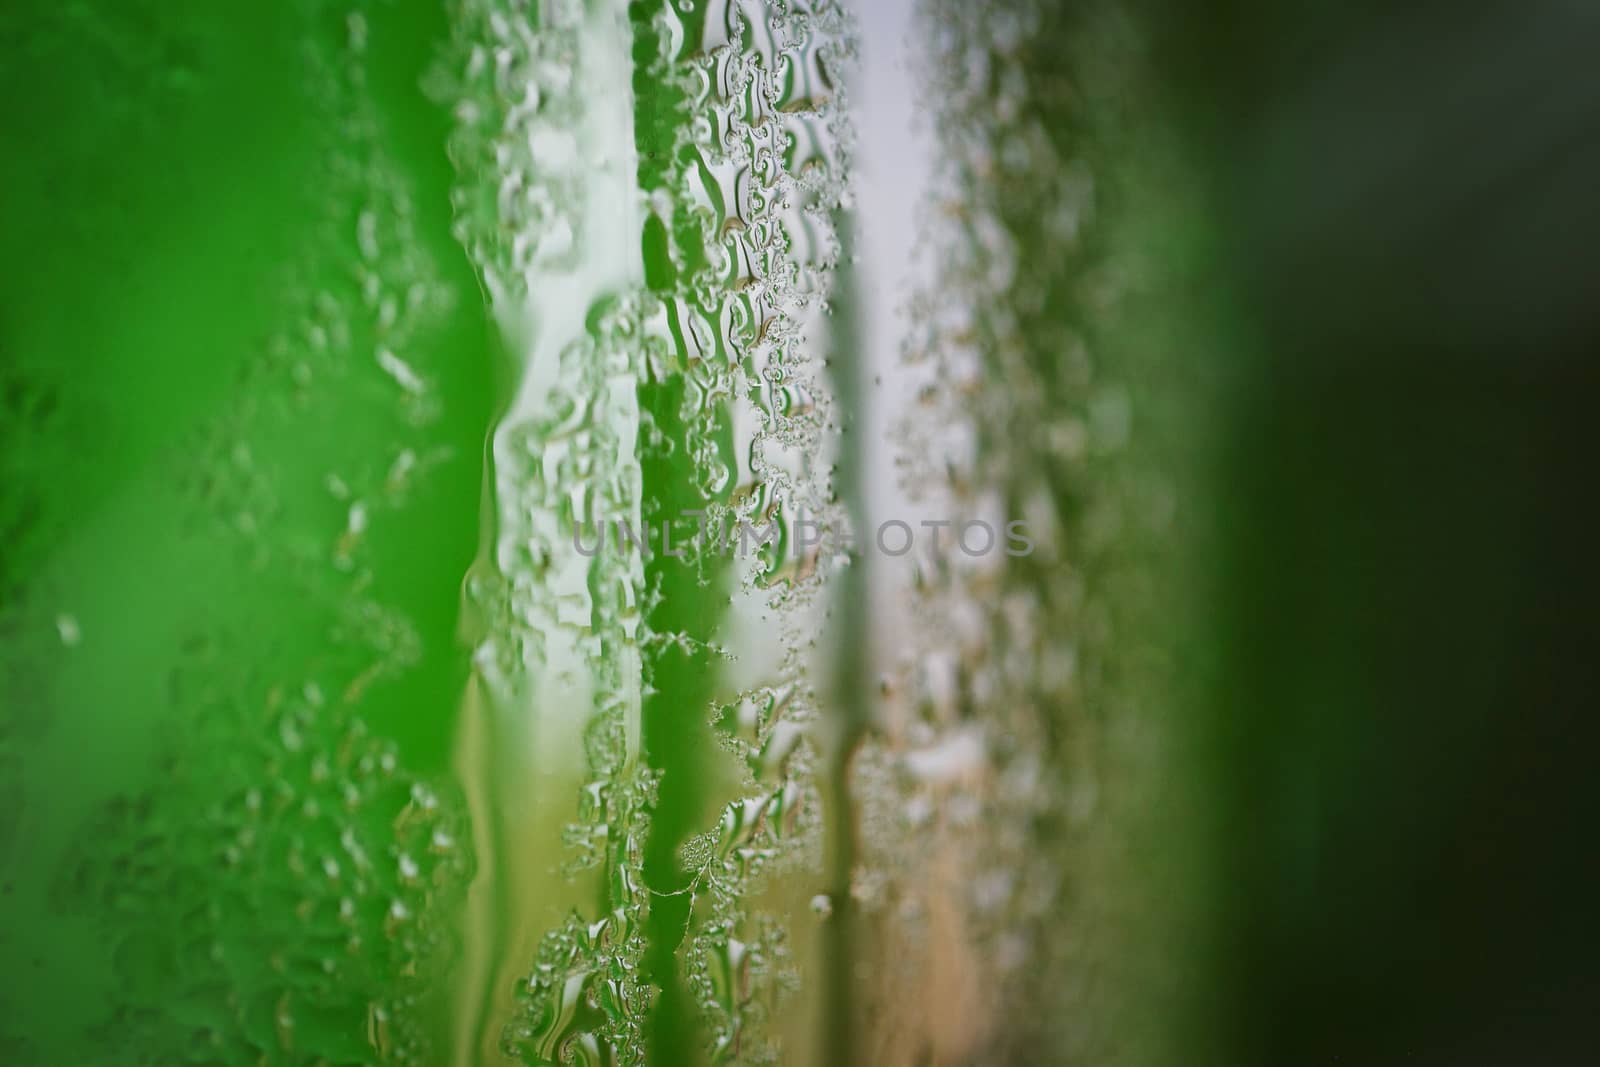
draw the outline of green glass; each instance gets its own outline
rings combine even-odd
[[[1115,738],[1174,697],[1154,650],[1186,617],[1159,494],[1194,477],[1174,460],[1191,441],[1175,367],[1143,357],[1185,313],[1165,287],[1192,243],[1182,198],[1147,216],[1169,193],[1107,99],[1143,85],[1138,51],[1097,15],[1018,3],[984,11],[937,3],[892,17],[918,34],[938,166],[915,195],[964,202],[964,224],[919,223],[933,267],[909,306],[969,308],[968,327],[916,326],[936,379],[906,438],[864,433],[882,393],[866,337],[896,306],[857,269],[849,95],[861,41],[884,48],[901,30],[830,3],[326,3],[245,11],[87,2],[6,13],[7,98],[29,101],[6,134],[5,524],[6,1061],[22,1063],[645,1063],[1043,1061],[1112,1043],[1132,977],[1053,1011],[1086,968],[1137,960],[1185,909],[1142,905],[1129,926],[1101,922],[1101,901],[1149,878],[1116,842],[1166,839],[1121,792],[1160,774],[1155,750]],[[1051,527],[1061,544],[977,579],[941,562],[916,571],[862,549],[795,550],[806,514],[832,532],[881,520],[872,470],[938,456],[948,426],[968,427],[979,451],[918,477],[951,508],[1000,507]],[[577,551],[584,533],[618,518],[690,539],[698,515],[718,530],[772,524],[777,540],[755,552]],[[982,818],[1005,832],[977,832],[966,795],[932,770],[983,730]],[[927,673],[972,616],[991,636],[960,651],[954,709]],[[1105,284],[1152,238],[1168,249],[1145,288]],[[1052,50],[1067,50],[1097,102],[1084,110],[1054,77]],[[893,596],[908,597],[926,631],[885,633]],[[947,354],[972,343],[983,352],[974,395]],[[1065,862],[1090,886],[1044,912]],[[959,51],[1021,80],[962,78]],[[1151,1062],[1177,1043],[1177,1024],[1137,1046]],[[1076,815],[1091,779],[1108,799],[1096,820]],[[994,282],[995,241],[1008,245],[1014,283]]]
[[[1380,12],[1362,5],[1138,0],[293,0],[279,4],[9,0],[0,24],[0,1065],[48,1065],[1094,1065],[1585,1062],[1593,966],[1590,657],[1577,640],[1593,600],[1568,499],[1588,479],[1590,190],[1586,13]],[[1027,551],[966,549],[971,520],[1026,529]],[[885,548],[886,523],[903,525],[916,548]]]

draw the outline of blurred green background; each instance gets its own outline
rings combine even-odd
[[[1216,476],[1215,675],[1211,712],[1199,719],[1219,898],[1210,978],[1203,984],[1216,1063],[1580,1064],[1600,1054],[1591,1019],[1599,990],[1596,852],[1586,844],[1598,810],[1591,762],[1597,749],[1594,562],[1590,542],[1598,310],[1593,295],[1600,115],[1589,59],[1600,18],[1584,4],[1230,3],[1156,7],[1150,16],[1158,68],[1207,188],[1218,242],[1211,300],[1228,309],[1213,361],[1229,399]]]

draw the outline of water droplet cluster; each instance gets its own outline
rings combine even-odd
[[[602,869],[605,904],[593,919],[576,915],[545,936],[501,1045],[521,1061],[638,1062],[652,988],[640,971],[650,899],[639,865],[658,776],[638,756],[639,715],[657,657],[711,647],[709,633],[653,632],[645,621],[656,600],[636,556],[607,550],[587,562],[574,558],[572,535],[610,520],[677,521],[665,499],[683,500],[679,487],[644,486],[640,460],[687,452],[690,494],[710,530],[775,529],[776,537],[737,566],[740,590],[775,607],[815,598],[832,561],[788,559],[790,525],[802,511],[823,525],[842,522],[828,485],[827,444],[833,416],[820,372],[830,280],[840,253],[831,218],[842,205],[848,137],[837,67],[851,52],[849,25],[834,3],[635,4],[633,35],[656,48],[643,71],[651,88],[635,101],[637,170],[628,187],[642,193],[645,279],[626,286],[585,259],[598,244],[585,124],[603,14],[577,5],[474,0],[457,8],[453,53],[435,88],[454,110],[457,234],[479,270],[523,379],[493,439],[495,538],[467,581],[480,671],[513,714],[581,715],[588,780],[566,837],[568,874]],[[747,736],[727,736],[746,768],[717,828],[685,845],[684,864],[697,873],[684,973],[706,1016],[718,1061],[754,1061],[766,1049],[754,1023],[787,979],[783,926],[751,912],[750,899],[767,863],[815,832],[802,631],[789,617],[774,678],[789,689]],[[681,385],[671,435],[637,403],[641,388]],[[685,563],[709,582],[727,557],[701,538]],[[561,331],[563,301],[585,309],[583,330]],[[530,708],[518,693],[543,693]]]
[[[193,627],[168,682],[169,717],[158,746],[160,773],[153,787],[114,799],[82,832],[58,872],[60,905],[89,908],[113,935],[117,995],[100,1035],[128,1063],[308,1063],[423,1064],[436,1062],[423,1024],[425,980],[450,957],[452,911],[472,871],[471,840],[455,793],[409,774],[396,747],[368,727],[372,688],[413,668],[423,652],[415,624],[381,596],[370,534],[401,517],[415,487],[451,453],[431,431],[440,405],[426,356],[430,334],[456,300],[416,236],[409,188],[384,148],[367,83],[367,24],[364,12],[311,3],[305,26],[338,25],[337,39],[309,30],[298,75],[324,145],[320,178],[308,195],[305,216],[314,221],[300,261],[290,269],[280,307],[291,323],[246,361],[220,412],[170,462],[182,486],[195,544],[231,546],[236,594],[259,604],[296,604],[293,614],[323,623],[307,633],[242,633],[232,623]],[[339,433],[355,402],[382,439]],[[288,499],[325,501],[322,507],[289,507]]]
[[[676,374],[685,384],[680,418],[693,459],[699,506],[712,539],[738,542],[740,529],[750,529],[750,555],[702,544],[701,568],[734,567],[741,595],[779,635],[777,660],[763,668],[770,680],[712,708],[712,725],[737,763],[736,787],[714,828],[686,841],[678,853],[691,878],[689,932],[680,954],[685,979],[703,1015],[713,1063],[758,1063],[776,1058],[777,1046],[766,1025],[784,992],[796,982],[786,922],[757,906],[767,872],[813,865],[821,850],[812,730],[817,717],[806,655],[814,639],[802,617],[842,559],[795,553],[794,524],[803,515],[822,529],[839,530],[844,518],[832,495],[829,455],[837,426],[821,358],[828,339],[828,297],[841,252],[833,217],[845,206],[849,134],[841,72],[853,54],[852,26],[836,3],[720,1],[707,4],[662,3],[636,31],[656,42],[649,80],[667,90],[640,104],[641,181],[666,265],[653,282],[661,314],[645,328],[657,344],[650,369],[659,379]],[[770,528],[771,542],[754,547]]]
[[[449,152],[460,179],[453,193],[457,236],[498,301],[526,295],[529,271],[569,269],[578,258],[585,238],[578,206],[582,201],[584,159],[574,134],[584,100],[579,89],[581,4],[571,0],[468,0],[454,7],[450,63],[440,66],[430,88],[436,96],[450,103],[455,121]]]
[[[791,524],[802,508],[825,523],[838,517],[831,511],[824,443],[834,417],[821,370],[819,343],[825,340],[828,295],[841,250],[832,219],[845,200],[849,136],[841,74],[854,49],[848,20],[836,3],[720,1],[704,5],[661,4],[650,24],[660,48],[648,72],[657,84],[678,89],[676,114],[652,119],[661,124],[660,145],[641,161],[641,178],[670,260],[672,281],[662,287],[662,315],[651,331],[669,361],[660,371],[679,371],[687,380],[684,417],[693,426],[699,484],[708,504],[708,525],[717,530]],[[736,412],[732,448],[716,448],[718,413]],[[767,558],[759,582],[768,586],[782,560]]]
[[[820,851],[814,748],[808,735],[817,717],[800,682],[792,680],[781,688],[760,687],[714,709],[712,724],[723,744],[741,763],[740,797],[727,803],[715,828],[688,841],[679,860],[693,875],[692,933],[687,949],[686,978],[712,1030],[711,1060],[718,1063],[773,1062],[780,1049],[764,1028],[783,995],[800,981],[792,961],[787,925],[777,916],[762,913],[753,906],[768,874],[777,870],[799,873],[814,866]],[[799,674],[792,666],[785,674]]]
[[[610,549],[585,557],[574,537],[622,517],[639,527],[641,418],[636,395],[645,357],[642,323],[653,311],[638,289],[634,233],[616,229],[635,190],[631,143],[617,145],[619,116],[598,109],[601,100],[626,100],[627,46],[622,6],[516,0],[468,0],[454,8],[450,55],[434,79],[434,91],[452,107],[456,234],[483,280],[514,367],[513,397],[491,436],[491,536],[466,582],[475,663],[503,728],[560,733],[576,721],[577,746],[536,755],[585,769],[574,818],[562,835],[569,854],[553,865],[571,877],[604,871],[603,906],[592,920],[577,913],[544,935],[499,1041],[503,1053],[522,1062],[639,1063],[651,990],[638,971],[649,898],[638,881],[639,851],[647,826],[654,779],[639,757],[641,563]]]
[[[920,32],[938,153],[920,240],[933,281],[909,300],[912,333],[904,349],[916,401],[899,432],[903,485],[935,510],[1000,523],[1022,517],[1037,548],[1031,556],[924,554],[910,583],[919,625],[906,662],[890,676],[883,728],[861,751],[853,774],[864,849],[851,891],[882,939],[871,966],[882,1034],[915,1034],[942,1057],[1032,1061],[1049,1054],[1076,1061],[1098,1040],[1108,984],[1093,982],[1117,919],[1105,872],[1119,846],[1104,804],[1103,782],[1138,744],[1141,691],[1121,673],[1137,660],[1142,679],[1158,674],[1138,629],[1117,616],[1149,546],[1161,536],[1160,479],[1135,452],[1141,425],[1124,345],[1123,302],[1137,282],[1133,263],[1104,221],[1120,210],[1120,161],[1104,136],[1105,102],[1128,92],[1126,26],[1107,10],[1059,11],[1032,0],[976,5],[934,1],[922,8]]]
[[[114,963],[120,995],[103,1030],[104,1039],[127,1051],[127,1062],[233,1064],[328,1062],[420,1065],[433,1062],[419,1019],[427,966],[450,950],[448,909],[472,870],[457,800],[405,775],[393,746],[372,736],[360,719],[309,681],[296,692],[273,686],[263,697],[247,682],[218,687],[227,670],[213,659],[238,650],[199,644],[175,686],[203,695],[186,707],[186,727],[167,747],[162,786],[109,804],[61,868],[57,893],[63,906],[94,906],[118,926]]]

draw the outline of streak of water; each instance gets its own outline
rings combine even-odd
[[[504,1051],[540,1062],[604,1043],[624,1063],[636,1054],[644,988],[634,973],[646,903],[634,871],[650,782],[639,758],[641,675],[638,626],[643,570],[637,557],[585,556],[574,543],[574,530],[613,518],[639,524],[637,289],[642,279],[631,85],[631,34],[624,4],[469,2],[458,8],[451,68],[439,79],[455,99],[458,233],[480,271],[511,362],[509,397],[490,436],[484,549],[466,582],[475,665],[457,758],[463,779],[475,783],[474,815],[485,863],[468,905],[468,953],[459,1000],[456,1063],[484,1062]],[[601,866],[604,877],[568,883],[549,874],[567,845],[578,847],[575,868]]]

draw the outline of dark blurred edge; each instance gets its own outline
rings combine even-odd
[[[1227,410],[1213,515],[1222,546],[1209,604],[1219,655],[1208,711],[1197,721],[1218,898],[1208,962],[1184,978],[1208,1034],[1203,1059],[1240,1064],[1572,1064],[1600,1062],[1595,759],[1600,750],[1593,616],[1597,602],[1591,515],[1600,325],[1595,249],[1600,246],[1600,8],[1582,3],[1416,4],[1150,0],[1144,7],[1168,111],[1204,175],[1219,255],[1206,299],[1230,307],[1233,325],[1205,358],[1214,360]]]

